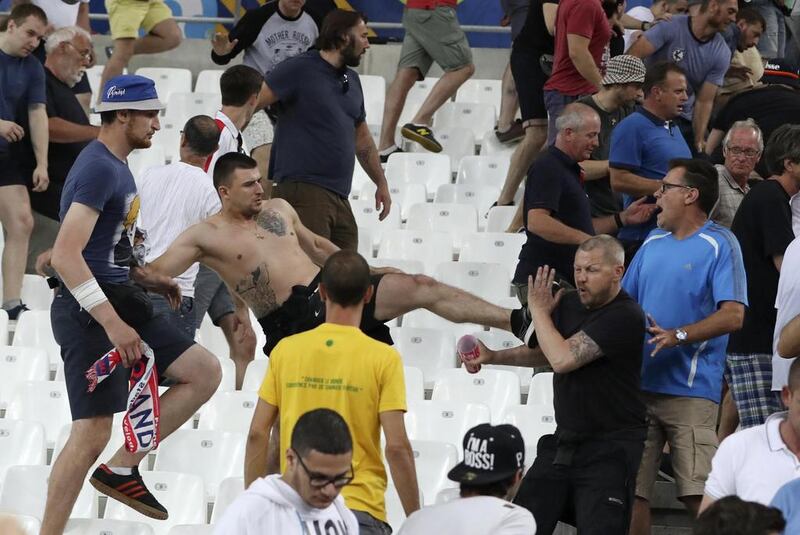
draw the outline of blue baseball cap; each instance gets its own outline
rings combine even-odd
[[[97,113],[108,111],[121,110],[138,110],[142,111],[161,110],[165,107],[158,98],[154,81],[146,77],[135,75],[120,75],[107,81],[104,87],[101,102],[94,108]]]

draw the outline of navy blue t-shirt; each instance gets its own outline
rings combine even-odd
[[[580,178],[581,168],[575,161],[554,146],[550,146],[540,156],[530,168],[525,188],[523,219],[526,230],[527,240],[521,250],[514,278],[514,283],[526,283],[529,275],[535,274],[537,268],[546,264],[556,269],[558,273],[569,281],[573,281],[573,264],[577,245],[561,244],[550,242],[527,230],[529,209],[546,209],[551,212],[551,216],[568,226],[594,236],[590,204]]]
[[[315,184],[346,198],[350,193],[355,157],[355,127],[366,120],[362,88],[358,74],[352,69],[336,69],[321,57],[315,49],[284,61],[266,76],[266,83],[279,99],[278,114],[272,153],[272,177],[277,182],[301,182]]]
[[[38,103],[46,104],[45,79],[44,67],[32,54],[22,58],[8,55],[0,50],[0,119],[15,122],[19,120],[19,113],[27,111],[27,106]],[[9,143],[4,139],[0,137],[0,154],[8,153]],[[30,135],[26,131],[26,136]]]
[[[126,163],[116,158],[103,143],[94,140],[79,155],[67,176],[61,199],[60,216],[62,222],[72,203],[80,203],[101,212],[89,240],[83,251],[83,257],[92,273],[99,281],[120,283],[129,280],[129,265],[132,257],[133,243],[140,203],[133,177]]]

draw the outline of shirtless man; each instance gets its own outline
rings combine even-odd
[[[283,337],[310,329],[324,322],[324,306],[316,290],[320,268],[337,247],[327,240],[313,233],[302,224],[293,208],[282,199],[264,200],[256,161],[242,154],[230,153],[219,158],[214,173],[214,184],[223,202],[221,212],[191,227],[181,234],[163,255],[148,266],[155,271],[173,277],[182,273],[194,262],[200,262],[215,270],[232,290],[253,310],[268,337],[264,349],[267,354]],[[361,329],[375,339],[391,343],[388,328],[382,323],[418,308],[424,308],[455,323],[471,322],[520,333],[525,331],[529,322],[526,309],[510,310],[495,306],[471,294],[444,284],[424,275],[409,275],[384,269],[373,271],[374,298],[365,307]]]

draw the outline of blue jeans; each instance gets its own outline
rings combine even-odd
[[[544,102],[547,110],[548,120],[547,146],[552,145],[555,141],[557,134],[556,121],[563,111],[566,106],[580,99],[583,95],[574,96],[566,95],[554,90],[544,90]]]
[[[774,4],[772,0],[754,0],[751,5],[763,16],[767,24],[764,32],[759,40],[758,49],[764,59],[768,59],[783,58],[785,54],[786,42],[786,30],[785,17],[782,11]]]
[[[154,316],[163,315],[167,317],[169,322],[182,332],[193,339],[197,328],[196,319],[194,311],[194,299],[191,297],[182,297],[180,308],[177,310],[173,310],[166,299],[162,295],[150,294],[153,307]]]
[[[359,533],[362,535],[391,535],[392,529],[388,524],[374,517],[368,513],[362,511],[352,510],[358,522],[359,528]]]

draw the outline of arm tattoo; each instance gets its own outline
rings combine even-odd
[[[284,236],[286,233],[286,224],[284,220],[278,212],[271,210],[267,210],[260,213],[256,218],[256,222],[259,226],[268,231],[279,236]]]
[[[372,145],[356,149],[356,156],[360,163],[361,163],[362,167],[366,168],[370,160],[370,158],[375,149]]]
[[[266,264],[262,263],[246,277],[238,282],[234,288],[234,290],[252,309],[257,318],[261,318],[276,309],[278,305],[276,298],[275,293],[270,284],[270,276]]]
[[[568,345],[573,358],[578,367],[586,365],[603,356],[603,352],[596,342],[582,331],[579,331],[567,340]]]

